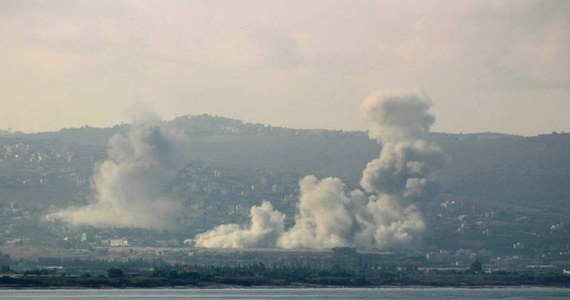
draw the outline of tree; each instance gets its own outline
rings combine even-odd
[[[474,273],[483,273],[483,270],[482,265],[479,261],[475,261],[470,265],[469,270]]]
[[[109,278],[119,278],[123,276],[123,271],[120,269],[116,268],[112,268],[107,271],[107,273]]]

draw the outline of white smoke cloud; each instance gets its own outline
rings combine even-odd
[[[361,224],[361,228],[355,235],[355,242],[353,246],[368,248],[383,249],[408,246],[412,242],[422,233],[425,228],[421,213],[415,205],[403,205],[398,198],[390,195],[385,194],[380,196],[371,196],[366,206],[366,210],[362,211],[360,220]]]
[[[361,112],[372,124],[368,135],[383,145],[379,158],[369,162],[363,173],[361,185],[367,192],[381,194],[398,194],[405,197],[421,194],[428,180],[433,180],[436,171],[445,163],[446,157],[440,148],[427,142],[424,138],[429,131],[430,126],[434,123],[435,118],[427,112],[431,105],[429,98],[408,93],[376,93],[366,98],[361,107]]]
[[[371,124],[369,131],[369,136],[374,139],[380,142],[384,142],[408,140],[416,140],[424,136],[435,121],[435,117],[426,112],[431,106],[431,100],[426,96],[419,96],[414,93],[409,93],[401,91],[374,92],[364,100],[360,107],[361,113]]]
[[[248,248],[255,247],[268,248],[275,247],[277,241],[284,231],[284,221],[285,215],[275,210],[270,202],[264,201],[261,205],[252,207],[250,211],[251,222],[250,226],[246,228],[235,224],[221,225],[210,231],[197,235],[195,239],[196,244],[204,247],[221,248]]]
[[[267,227],[256,228],[255,232],[277,232],[282,234],[271,247],[294,248],[327,248],[341,246],[382,249],[407,246],[418,238],[425,228],[421,213],[413,202],[420,199],[426,186],[435,179],[436,171],[445,163],[446,157],[440,148],[423,139],[436,119],[427,112],[431,105],[429,98],[410,93],[389,93],[374,93],[362,103],[361,112],[372,124],[369,133],[370,137],[377,140],[382,146],[379,158],[369,162],[364,170],[361,185],[369,196],[360,190],[348,191],[344,183],[338,178],[326,178],[320,181],[313,176],[307,176],[300,181],[300,196],[294,225],[285,232],[280,222],[266,222]],[[237,225],[223,225],[197,236],[196,245],[206,247],[260,247],[261,245],[251,238],[253,229],[242,229]],[[259,239],[264,242],[263,246],[268,246],[266,239]],[[281,214],[276,212],[271,208],[271,214]]]
[[[363,172],[363,176],[360,183],[363,188],[368,192],[373,193],[400,194],[407,196],[421,193],[426,183],[435,178],[436,172],[445,162],[446,158],[440,148],[427,142],[426,140],[419,139],[414,141],[396,141],[382,142],[383,146],[379,158],[369,162]]]
[[[168,183],[185,164],[186,159],[184,153],[186,147],[187,139],[183,133],[163,125],[156,119],[134,124],[128,134],[117,134],[109,140],[108,159],[98,165],[92,180],[92,184],[95,193],[92,203],[81,207],[72,207],[49,215],[47,219],[58,219],[75,226],[88,225],[98,227],[133,227],[155,229],[172,228],[174,219],[180,205],[173,200],[162,195],[163,190]]]
[[[365,198],[364,194],[358,192],[347,194],[345,185],[340,179],[334,178],[326,178],[320,181],[315,176],[307,176],[299,182],[300,190],[300,195],[298,208],[298,212],[295,218],[295,225],[286,232],[279,242],[279,246],[286,248],[327,248],[339,246],[348,246],[353,244],[353,233],[356,229],[357,223],[356,216],[354,212],[354,208],[362,203],[359,199]]]

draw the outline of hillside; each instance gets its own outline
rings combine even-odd
[[[459,135],[455,134],[433,133],[430,137],[449,155],[450,161],[440,174],[443,191],[455,194],[504,202],[554,208],[570,201],[570,178],[570,134],[552,134],[528,137],[489,133]],[[197,160],[306,174],[312,174],[320,177],[329,176],[339,177],[352,185],[357,185],[365,164],[379,154],[380,147],[368,138],[366,132],[351,132],[320,130],[300,130],[246,123],[242,121],[206,115],[180,117],[165,123],[182,130],[191,138],[190,157]],[[104,147],[113,134],[128,131],[128,124],[108,128],[84,127],[53,132],[19,135],[21,139],[57,141],[72,145]]]
[[[449,155],[449,162],[440,172],[440,193],[428,203],[423,203],[423,212],[429,225],[425,239],[426,246],[437,248],[443,246],[457,248],[512,249],[513,243],[522,243],[533,249],[565,249],[568,231],[565,224],[569,222],[570,180],[570,134],[554,134],[526,137],[492,133],[462,134],[433,133],[429,137]],[[295,210],[298,180],[308,174],[339,177],[353,189],[358,186],[362,170],[368,162],[378,156],[380,147],[363,132],[351,132],[320,130],[297,130],[249,123],[225,118],[204,115],[181,117],[166,123],[185,132],[190,139],[189,154],[191,161],[170,185],[167,192],[185,204],[184,236],[189,236],[222,223],[244,223],[249,219],[249,208],[267,199],[288,216],[286,221],[291,224]],[[91,198],[91,176],[97,164],[106,158],[106,141],[114,134],[128,131],[129,124],[108,128],[86,127],[34,134],[4,134],[0,137],[0,225],[5,229],[0,234],[0,242],[24,236],[46,243],[53,243],[58,237],[67,236],[68,231],[39,223],[49,211],[88,202]],[[143,233],[141,240],[148,239]]]

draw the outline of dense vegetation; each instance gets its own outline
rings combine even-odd
[[[297,287],[301,286],[314,287],[340,286],[345,287],[419,286],[446,287],[508,286],[547,286],[570,287],[570,276],[552,273],[530,272],[499,272],[488,274],[470,271],[392,272],[388,271],[357,273],[341,270],[320,271],[304,268],[265,268],[261,263],[245,267],[180,267],[141,272],[134,270],[123,270],[116,268],[109,269],[106,274],[92,275],[88,273],[78,276],[67,276],[63,274],[50,274],[29,272],[20,276],[0,277],[0,288],[28,288],[32,287],[51,288],[85,287],[92,288],[112,287],[119,288],[131,287],[135,288],[166,287],[211,287],[238,286],[247,287],[264,286]]]

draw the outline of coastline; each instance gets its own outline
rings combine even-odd
[[[263,290],[269,290],[273,289],[277,290],[290,289],[352,289],[356,290],[361,289],[570,289],[570,284],[545,284],[541,285],[531,284],[512,284],[508,285],[502,284],[488,284],[480,285],[472,284],[426,285],[411,284],[409,285],[325,285],[298,283],[292,283],[285,285],[243,285],[212,283],[210,284],[162,285],[148,286],[125,285],[121,286],[111,285],[53,285],[35,284],[37,285],[8,285],[0,284],[0,290],[146,290],[144,289],[158,290],[162,289],[169,290],[211,290],[234,289]]]

